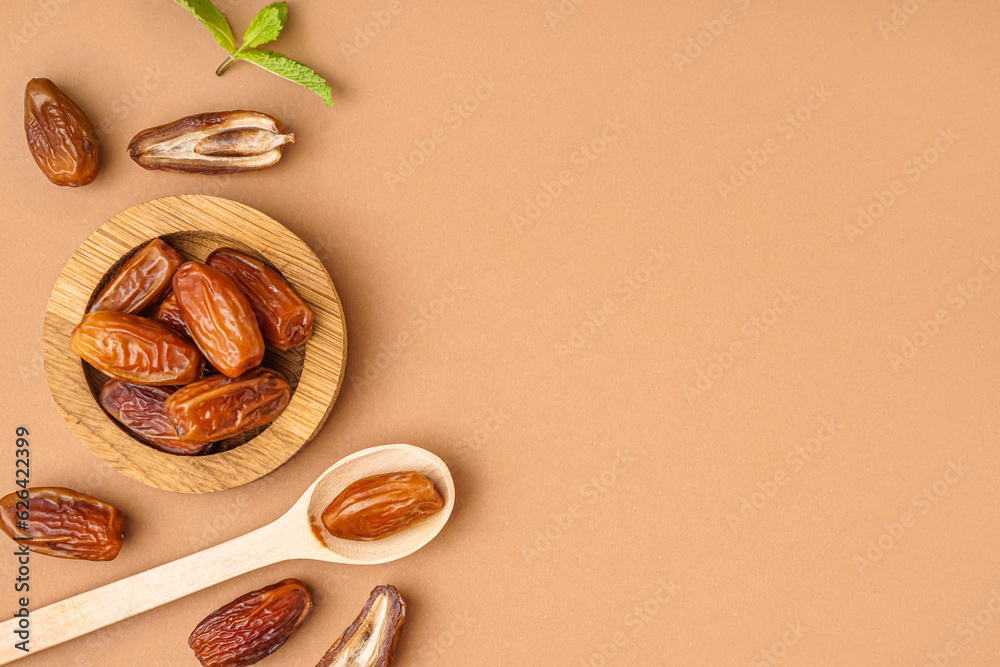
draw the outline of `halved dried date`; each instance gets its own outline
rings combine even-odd
[[[189,261],[178,268],[173,277],[173,290],[183,319],[195,342],[215,368],[228,377],[235,378],[261,363],[265,350],[265,344],[252,308],[247,298],[235,283],[223,273],[204,264]]]
[[[94,497],[61,487],[36,487],[28,490],[25,498],[19,498],[19,491],[0,498],[0,527],[9,536],[35,553],[62,558],[102,561],[113,560],[119,553],[123,540],[124,516],[117,508]]]
[[[281,350],[289,350],[306,341],[312,333],[313,312],[286,280],[274,269],[265,263],[237,250],[230,248],[219,248],[209,255],[205,263],[229,276],[247,296],[256,315],[265,340]]]
[[[444,507],[443,498],[430,479],[418,472],[402,472],[367,477],[354,482],[346,487],[322,513],[322,522],[333,536],[344,539],[360,541],[378,540],[400,532],[428,519]]]
[[[364,608],[356,619],[335,642],[315,667],[389,667],[393,660],[396,647],[403,626],[405,622],[406,605],[396,588],[390,585],[382,585],[373,590]]]
[[[135,384],[154,385],[183,385],[198,379],[204,370],[204,359],[195,345],[171,329],[150,319],[130,314],[111,311],[98,311],[86,314],[71,334],[71,343],[75,352],[91,365],[115,379]]]
[[[312,609],[311,595],[302,582],[295,579],[285,580],[247,594],[220,608],[200,622],[187,641],[200,663],[206,667],[244,667],[257,663],[280,648],[290,637]]]
[[[157,301],[170,287],[174,272],[184,261],[183,257],[168,244],[161,239],[155,238],[145,244],[121,266],[91,306],[90,311],[118,311],[136,314]]]
[[[241,110],[198,114],[186,117],[174,122],[143,130],[134,137],[129,145],[130,157],[143,168],[206,174],[226,174],[261,169],[279,162],[285,143],[294,143],[294,135],[286,132],[281,122],[269,115],[258,112]]]
[[[267,424],[277,418],[288,404],[291,394],[290,385],[281,374],[265,368],[256,368],[237,378],[229,378],[221,375],[213,376],[180,388],[166,400],[165,410],[182,440],[207,442],[222,440],[250,429]]]
[[[203,452],[211,445],[213,441],[181,440],[165,411],[165,401],[175,390],[154,386],[140,386],[113,380],[106,383],[102,389],[99,399],[101,404],[108,413],[136,436],[155,448],[168,453],[178,455],[195,455]]]
[[[82,110],[49,79],[36,78],[29,81],[25,90],[25,130],[28,144],[37,165],[49,180],[56,185],[77,187],[88,184],[96,178],[99,166],[98,145],[92,125]]]

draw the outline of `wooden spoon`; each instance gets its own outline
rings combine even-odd
[[[441,459],[426,450],[405,443],[365,449],[342,459],[320,476],[288,512],[272,523],[222,544],[31,612],[29,654],[14,647],[19,618],[0,623],[0,637],[7,638],[0,646],[0,666],[123,620],[256,569],[286,560],[307,559],[346,564],[375,564],[389,562],[413,553],[436,536],[450,517],[455,501],[454,485],[449,469]],[[416,470],[431,479],[443,496],[444,508],[429,519],[409,529],[378,541],[358,542],[339,539],[330,535],[320,521],[321,513],[348,484],[362,478],[378,474]]]

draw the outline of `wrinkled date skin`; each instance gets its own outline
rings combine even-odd
[[[428,519],[444,507],[443,498],[432,482],[425,476],[417,472],[403,472],[372,476],[352,483],[340,493],[322,514],[322,522],[332,535],[339,538],[358,541],[378,540],[400,532]]]
[[[179,333],[189,340],[193,341],[193,337],[184,320],[175,296],[171,294],[161,302],[152,316],[153,320],[165,325]]]
[[[19,498],[16,492],[0,498],[0,526],[6,534],[35,553],[62,558],[101,561],[113,560],[118,554],[123,543],[124,516],[118,509],[98,499],[69,489],[57,487],[38,487],[29,489],[25,499]],[[26,521],[26,527],[18,527],[21,521]]]
[[[170,288],[173,275],[176,270],[184,261],[180,254],[162,239],[156,238],[143,245],[134,255],[121,266],[96,299],[89,311],[116,311],[137,314],[158,300]]]
[[[311,309],[277,271],[263,262],[231,248],[219,248],[208,256],[206,264],[220,271],[232,279],[248,298],[260,324],[261,332],[266,341],[281,350],[289,350],[305,342],[312,334],[313,314]]]
[[[29,81],[25,90],[25,130],[28,144],[37,165],[49,180],[56,185],[73,187],[87,185],[96,178],[99,165],[97,142],[93,128],[83,111],[49,79],[36,78]]]
[[[73,350],[88,363],[113,378],[134,384],[153,385],[184,385],[200,378],[204,369],[204,359],[195,345],[171,329],[150,319],[124,313],[109,311],[99,311],[86,314],[71,336]]]
[[[256,368],[235,379],[218,374],[180,388],[166,400],[165,410],[182,440],[197,442],[218,441],[271,422],[277,418],[288,404],[291,394],[290,385],[280,373],[264,368]]]
[[[168,171],[207,174],[227,174],[262,169],[280,161],[285,143],[294,143],[294,135],[286,132],[281,122],[267,114],[251,111],[232,111],[204,113],[186,117],[174,122],[143,130],[136,135],[129,144],[130,157],[142,168]]]
[[[173,289],[182,317],[196,344],[215,368],[228,377],[235,378],[261,363],[265,350],[265,344],[252,308],[247,298],[231,279],[214,268],[195,262],[187,262],[179,267],[173,277]]]
[[[166,415],[165,408],[166,399],[174,392],[173,388],[135,385],[113,380],[106,383],[102,389],[99,399],[101,405],[108,413],[136,436],[153,447],[167,453],[178,455],[195,455],[203,452],[211,446],[211,442],[181,440],[173,424]]]
[[[243,667],[257,663],[280,648],[290,637],[312,609],[311,595],[300,580],[286,579],[278,583],[247,594],[220,608],[199,623],[188,639],[188,644],[204,667]]]
[[[364,608],[356,619],[335,642],[315,667],[389,667],[393,661],[396,647],[405,620],[406,605],[396,588],[390,585],[383,585],[373,590]]]

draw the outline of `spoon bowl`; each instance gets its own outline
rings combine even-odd
[[[451,515],[455,498],[454,483],[447,465],[437,456],[421,448],[404,444],[396,444],[365,449],[342,459],[326,471],[307,491],[286,516],[304,518],[309,534],[321,551],[316,553],[313,559],[356,564],[376,564],[389,562],[410,554],[425,545],[439,533]],[[375,475],[410,471],[418,472],[429,478],[445,500],[442,509],[428,519],[399,533],[374,541],[353,541],[335,537],[327,531],[321,520],[321,515],[333,500],[352,482]]]
[[[369,448],[346,457],[327,469],[309,488],[287,513],[271,523],[230,541],[31,612],[31,654],[73,639],[259,568],[286,560],[307,559],[346,564],[373,564],[389,562],[413,553],[436,536],[448,520],[454,507],[455,489],[449,469],[441,459],[425,450],[406,443]],[[444,499],[444,508],[427,520],[385,539],[369,542],[357,542],[336,538],[328,533],[320,520],[323,511],[346,486],[359,479],[379,474],[417,471],[431,479]],[[28,654],[16,648],[13,641],[0,644],[0,665],[8,664]],[[19,618],[0,623],[0,635],[12,637],[18,629]]]

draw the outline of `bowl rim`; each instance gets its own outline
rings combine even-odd
[[[43,355],[45,371],[51,395],[71,430],[92,452],[118,472],[158,489],[186,493],[206,493],[234,488],[260,478],[284,464],[317,434],[328,418],[341,389],[346,372],[347,334],[342,304],[326,268],[309,246],[281,223],[249,206],[224,198],[205,195],[174,195],[144,202],[118,213],[96,230],[75,251],[56,280],[46,308],[43,331]],[[206,456],[187,457],[163,453],[126,434],[103,410],[91,392],[82,361],[70,348],[70,334],[85,312],[95,287],[122,256],[154,237],[193,232],[221,235],[252,248],[282,273],[314,311],[313,335],[306,344],[301,376],[287,408],[266,430],[237,448]]]

